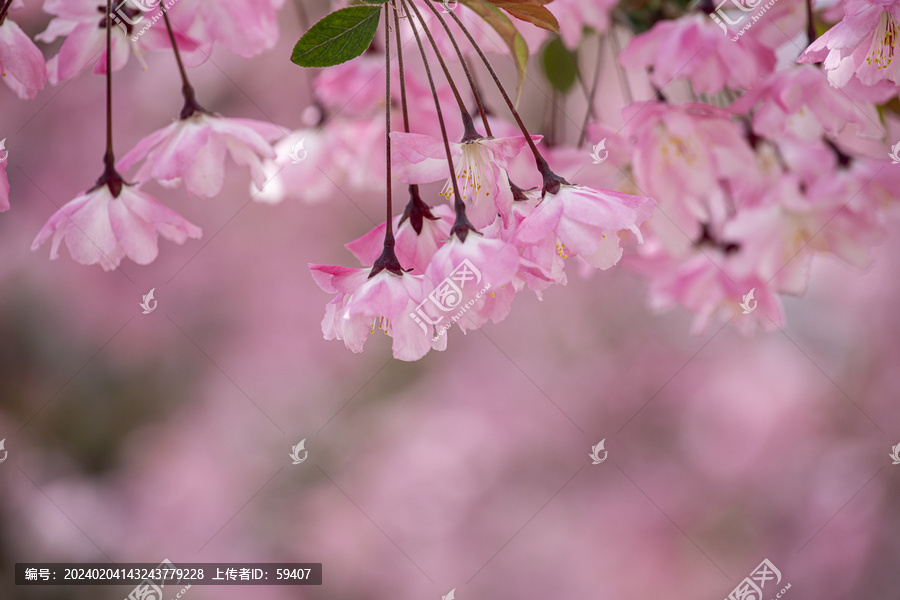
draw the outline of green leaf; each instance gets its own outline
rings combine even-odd
[[[559,34],[560,30],[559,24],[555,16],[543,6],[553,0],[486,0],[491,4],[503,9],[517,19],[531,23],[539,27],[553,32]]]
[[[565,47],[563,43],[559,37],[554,37],[545,47],[543,55],[543,65],[545,74],[548,80],[556,90],[565,94],[574,86],[577,80],[577,55]]]
[[[365,52],[374,39],[379,21],[381,11],[381,7],[360,5],[341,9],[328,15],[311,27],[296,44],[291,57],[292,62],[300,66],[317,68],[333,66],[355,58]]]
[[[515,103],[518,104],[524,84],[526,71],[529,55],[529,50],[525,41],[511,20],[498,8],[481,0],[460,0],[460,3],[471,9],[490,25],[500,36],[509,48],[517,70],[517,78],[518,78]]]

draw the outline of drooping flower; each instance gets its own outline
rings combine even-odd
[[[841,21],[813,42],[796,60],[801,63],[822,63],[830,82],[837,87],[844,87],[855,75],[864,85],[874,85],[886,79],[900,85],[900,63],[896,59],[900,51],[900,4],[896,0],[847,0],[844,4],[845,16]]]
[[[57,259],[59,245],[64,239],[73,259],[82,264],[88,265],[99,264],[106,272],[117,268],[125,256],[142,266],[151,263],[158,256],[158,235],[182,245],[189,238],[200,239],[201,230],[136,186],[122,185],[119,195],[115,197],[105,183],[79,196],[56,211],[37,235],[31,249],[36,250],[52,236],[50,259]]]
[[[630,69],[651,67],[650,80],[659,90],[675,79],[687,78],[696,93],[716,93],[724,89],[748,89],[761,77],[773,69],[776,61],[774,52],[751,37],[744,36],[739,44],[732,42],[729,36],[723,36],[720,28],[706,14],[691,14],[675,20],[664,20],[659,22],[649,31],[634,37],[619,58],[623,66]]]
[[[623,252],[618,232],[627,230],[632,232],[640,242],[644,241],[639,226],[652,216],[654,203],[649,198],[564,183],[556,194],[548,193],[540,203],[522,222],[515,234],[519,244],[544,244],[548,240],[558,240],[555,250],[562,257],[579,256],[596,268],[607,269],[619,262]]]
[[[515,235],[521,224],[537,207],[541,201],[540,190],[525,190],[517,189],[515,193],[516,199],[513,205],[513,225],[505,228],[499,215],[494,223],[481,231],[486,238],[500,240],[515,247],[520,255],[519,268],[512,282],[512,286],[495,291],[499,295],[508,295],[511,301],[512,296],[526,287],[533,291],[539,299],[543,299],[543,291],[555,284],[565,286],[567,282],[564,259],[557,250],[558,246],[558,239],[551,235],[536,243],[525,243]]]
[[[517,156],[525,146],[527,142],[524,136],[503,138],[478,138],[450,144],[456,170],[455,177],[448,180],[441,194],[448,200],[453,198],[455,185],[466,204],[467,216],[476,230],[491,224],[499,213],[508,224],[513,200],[507,171],[509,160]],[[426,135],[392,132],[391,137],[395,150],[393,165],[394,173],[400,180],[410,184],[426,184],[447,178],[448,166],[443,141]],[[540,141],[541,136],[532,136],[535,141]]]
[[[337,295],[326,307],[326,313],[322,323],[323,334],[326,340],[342,340],[347,348],[356,353],[362,352],[367,336],[379,329],[392,338],[393,356],[399,360],[412,361],[420,359],[432,348],[442,349],[441,344],[445,347],[446,341],[435,342],[433,332],[422,326],[412,316],[424,296],[422,277],[406,274],[399,276],[384,270],[370,278],[371,268],[354,269],[345,267],[310,264],[309,268],[316,283],[323,291]]]
[[[189,117],[180,119],[144,138],[118,162],[117,169],[127,170],[140,161],[144,161],[136,175],[137,181],[144,182],[152,178],[167,187],[175,187],[183,180],[188,191],[199,197],[212,197],[219,193],[224,181],[224,161],[228,152],[238,166],[249,166],[254,184],[261,189],[266,180],[261,158],[275,158],[275,152],[270,143],[283,135],[282,129],[273,124],[249,119],[227,118],[197,110]]]
[[[46,30],[36,36],[36,40],[51,43],[59,37],[65,37],[57,55],[48,60],[47,69],[50,83],[54,85],[77,76],[94,62],[93,73],[100,74],[106,73],[106,3],[98,0],[47,0],[42,9],[54,16]],[[158,0],[147,0],[140,3],[121,2],[115,3],[111,18],[113,26],[111,43],[112,51],[111,69],[114,73],[124,67],[132,53],[143,63],[142,52],[171,49],[171,43],[165,26],[161,23],[162,15]],[[186,66],[196,66],[205,61],[210,53],[210,44],[204,44],[197,38],[186,35],[179,19],[181,11],[173,8],[169,13],[176,25],[172,30]]]
[[[508,315],[515,292],[512,283],[521,268],[521,259],[514,246],[498,239],[490,239],[470,232],[463,242],[455,235],[434,254],[424,276],[425,290],[428,296],[417,313],[425,320],[426,316],[444,337],[448,328],[455,322],[463,332],[479,328],[489,320],[498,323]]]
[[[47,78],[47,70],[43,55],[28,36],[7,15],[0,27],[0,73],[4,82],[22,99],[33,99],[44,86]],[[21,2],[13,2],[12,9],[20,6]]]
[[[398,215],[393,220],[396,244],[395,251],[403,269],[412,269],[415,274],[422,274],[430,263],[434,255],[448,237],[454,221],[453,211],[447,204],[441,204],[430,209],[431,215],[436,218],[421,218],[421,231],[417,232],[411,220]],[[346,245],[362,264],[372,264],[382,254],[386,225],[383,223],[373,228],[370,232]]]

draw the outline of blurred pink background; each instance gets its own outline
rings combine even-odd
[[[48,248],[30,252],[31,240],[55,209],[92,185],[100,174],[104,139],[103,79],[87,74],[24,103],[0,85],[0,138],[7,138],[12,210],[0,216],[0,426],[9,459],[0,465],[0,599],[123,599],[130,587],[15,587],[15,562],[322,562],[325,582],[321,587],[191,587],[189,599],[386,598],[436,600],[454,587],[457,600],[723,598],[766,557],[781,570],[786,598],[891,600],[900,595],[900,466],[891,466],[890,447],[900,442],[899,238],[895,235],[876,251],[876,265],[865,274],[824,258],[815,261],[808,294],[787,301],[788,328],[745,338],[732,322],[694,338],[687,333],[692,316],[680,311],[658,315],[645,308],[646,283],[623,266],[548,291],[543,302],[524,292],[505,321],[466,336],[453,332],[448,350],[412,364],[392,360],[388,338],[372,335],[362,356],[323,339],[319,326],[328,297],[312,282],[306,263],[353,264],[343,245],[382,221],[383,197],[336,189],[329,202],[309,207],[291,200],[272,207],[250,202],[248,173],[232,166],[223,195],[205,201],[151,184],[158,197],[204,230],[203,240],[161,245],[159,260],[145,268],[127,261],[114,273],[79,265],[66,255],[48,262]],[[281,11],[282,35],[276,50],[247,61],[220,50],[191,76],[201,103],[216,112],[298,128],[308,100],[307,73],[287,60],[302,28],[290,3]],[[149,55],[146,73],[133,61],[114,78],[115,146],[120,156],[180,110],[180,84],[171,55]],[[15,18],[33,36],[50,20],[32,3]],[[544,98],[526,86],[526,109],[539,120]],[[289,449],[305,437],[309,460],[292,466]],[[159,309],[144,316],[137,303],[154,287]],[[588,453],[604,438],[609,460],[592,466]]]

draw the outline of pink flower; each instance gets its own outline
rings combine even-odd
[[[643,238],[638,227],[652,216],[654,203],[648,198],[599,189],[563,184],[557,194],[547,194],[543,200],[522,223],[515,236],[519,243],[530,244],[539,244],[558,239],[557,253],[563,258],[578,255],[596,268],[607,269],[619,262],[622,252],[618,231],[629,230],[642,242]]]
[[[339,161],[334,160],[336,138],[333,126],[319,130],[311,128],[299,129],[288,134],[273,146],[275,157],[262,162],[265,183],[261,190],[251,183],[251,192],[254,201],[269,204],[277,204],[290,196],[311,204],[317,204],[329,198],[334,189],[335,183],[343,180],[343,173],[340,169]]]
[[[217,42],[239,56],[249,58],[273,48],[279,37],[277,10],[283,6],[285,0],[178,0],[177,9],[183,13],[182,23],[188,34],[197,39]]]
[[[368,115],[384,101],[385,95],[384,72],[384,55],[366,53],[356,59],[323,70],[315,77],[314,84],[316,97],[325,107],[347,115]]]
[[[505,223],[509,223],[513,199],[507,172],[509,160],[515,158],[527,144],[524,136],[504,138],[480,138],[450,145],[456,171],[455,178],[449,178],[442,192],[443,196],[449,200],[453,199],[453,185],[460,185],[459,193],[467,205],[467,215],[474,228],[479,229],[491,224],[499,212]],[[426,135],[392,132],[391,137],[395,150],[393,165],[394,174],[402,181],[411,184],[425,184],[447,178],[448,166],[443,141]],[[537,142],[541,136],[532,136]]]
[[[871,248],[881,243],[887,236],[886,212],[897,205],[896,190],[900,182],[900,174],[883,160],[855,159],[851,167],[827,172],[811,185],[802,196],[798,193],[783,193],[776,196],[784,213],[777,227],[783,230],[783,238],[794,244],[806,244],[805,250],[832,254],[858,268],[867,268],[871,263]],[[760,245],[764,235],[756,235],[752,242]]]
[[[50,83],[54,85],[77,76],[95,60],[94,74],[103,74],[106,70],[106,3],[100,0],[46,0],[43,10],[55,16],[45,31],[36,36],[37,40],[49,43],[62,36],[66,36],[57,55],[48,61],[47,66]],[[146,12],[128,2],[113,2],[112,61],[112,69],[115,73],[126,65],[130,54],[134,53],[143,64],[142,52],[172,48],[159,8],[159,0],[145,0],[140,3],[151,8]],[[174,20],[173,29],[182,58],[187,66],[195,66],[205,61],[210,51],[209,44],[204,49],[197,40],[184,34],[177,15],[181,12],[171,9],[169,17]]]
[[[354,269],[345,267],[310,264],[309,268],[316,283],[323,291],[337,295],[327,306],[322,328],[326,340],[340,339],[354,353],[362,352],[367,336],[379,329],[393,338],[393,356],[399,360],[412,361],[420,359],[433,347],[437,349],[431,333],[410,316],[423,297],[423,278],[405,274],[399,277],[385,270],[370,278],[371,268]]]
[[[812,43],[797,60],[801,63],[824,62],[824,68],[830,82],[837,87],[844,87],[855,75],[864,85],[874,85],[886,79],[900,85],[900,64],[893,59],[900,50],[900,5],[894,0],[846,0],[844,6],[845,18]]]
[[[609,28],[610,22],[609,13],[617,4],[619,0],[555,0],[550,8],[560,25],[560,34],[563,41],[568,48],[576,48],[583,37],[585,27],[589,27],[596,32],[604,32]]]
[[[44,86],[47,78],[47,70],[43,55],[28,36],[21,29],[18,25],[7,16],[0,27],[0,73],[4,82],[22,99],[33,99]]]
[[[262,190],[253,197],[256,201],[273,204],[281,202],[286,197],[296,198],[311,205],[325,201],[340,189],[352,189],[370,193],[384,189],[385,169],[385,149],[384,145],[385,125],[384,115],[371,117],[351,120],[335,119],[322,128],[309,127],[292,132],[275,144],[275,158],[263,161],[263,178],[266,182],[263,188],[255,187],[252,191]]]
[[[725,110],[702,104],[689,103],[673,106],[658,102],[634,104],[625,109],[626,131],[634,141],[633,167],[639,189],[659,202],[666,215],[687,230],[698,220],[707,221],[727,211],[727,202],[721,182],[732,184],[756,177],[752,167],[755,163],[755,157],[740,127],[731,120],[731,115]]]
[[[55,212],[37,235],[31,249],[36,250],[53,235],[50,258],[56,260],[60,243],[64,239],[73,259],[84,265],[99,264],[106,271],[114,270],[126,256],[136,263],[143,265],[151,263],[158,255],[158,235],[182,245],[188,238],[199,239],[202,233],[200,229],[135,186],[123,185],[117,198],[113,196],[107,185],[101,185],[74,199]]]
[[[808,141],[819,140],[826,131],[834,138],[848,125],[852,123],[867,129],[870,137],[880,137],[881,131],[877,124],[879,116],[873,105],[867,104],[865,110],[845,94],[829,85],[826,76],[817,68],[805,65],[800,67],[783,69],[773,73],[733,103],[729,108],[734,114],[744,114],[754,108],[753,125],[755,132],[771,139],[776,139],[786,134]]]
[[[443,204],[430,209],[436,219],[422,218],[422,232],[417,233],[410,219],[400,222],[403,217],[398,216],[393,219],[396,244],[395,251],[403,269],[413,269],[416,274],[424,273],[436,252],[450,235],[450,230],[454,222],[454,214],[449,206]],[[360,238],[345,245],[362,264],[372,264],[382,253],[386,227],[384,222]]]
[[[455,236],[435,253],[425,273],[425,290],[428,294],[416,312],[422,319],[438,328],[439,337],[443,337],[447,329],[455,322],[463,332],[479,328],[489,320],[498,323],[508,315],[515,292],[513,281],[522,267],[520,258],[514,246],[498,239],[488,239],[471,231],[463,243]]]
[[[696,314],[691,327],[691,334],[700,334],[717,314],[723,320],[734,319],[739,328],[748,333],[755,323],[767,331],[784,324],[784,312],[779,297],[762,279],[755,277],[739,278],[730,273],[728,258],[715,251],[706,250],[714,257],[696,251],[682,260],[657,255],[656,259],[642,260],[639,269],[651,277],[649,295],[651,307],[659,311],[667,310],[679,304]],[[755,305],[751,301],[747,306],[754,307],[753,311],[745,315],[741,307],[741,300],[753,289]]]
[[[136,176],[137,181],[144,182],[152,178],[169,187],[177,186],[183,179],[189,192],[199,197],[212,197],[220,192],[224,180],[224,163],[227,152],[239,166],[249,166],[254,183],[259,189],[264,186],[266,179],[261,158],[274,158],[276,154],[269,142],[284,135],[282,130],[274,124],[247,119],[234,119],[197,111],[187,119],[180,119],[144,138],[117,163],[117,170],[126,171],[139,161],[144,161]]]
[[[720,27],[705,14],[691,14],[672,21],[665,20],[658,23],[649,31],[633,38],[628,46],[620,55],[621,64],[629,69],[653,67],[649,78],[657,88],[661,89],[674,79],[688,78],[696,93],[716,93],[724,89],[748,89],[761,77],[775,67],[775,54],[751,37],[744,36],[739,44],[732,42],[729,36],[723,36]]]

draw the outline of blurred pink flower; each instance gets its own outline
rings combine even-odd
[[[118,196],[114,197],[105,183],[77,197],[55,212],[36,236],[31,248],[36,250],[53,235],[50,258],[56,260],[60,243],[64,239],[73,259],[84,265],[100,264],[105,271],[114,270],[126,256],[139,265],[150,264],[158,255],[158,235],[180,244],[184,243],[188,238],[199,239],[202,233],[200,229],[135,186],[123,185]]]
[[[179,0],[177,6],[183,27],[192,38],[217,42],[232,52],[243,58],[250,58],[274,47],[279,37],[277,10],[283,6],[285,0]]]
[[[516,157],[527,144],[524,136],[502,138],[481,138],[450,144],[456,170],[455,179],[460,187],[459,192],[467,207],[467,215],[475,229],[480,229],[492,223],[499,212],[505,223],[509,224],[513,199],[507,172],[509,160]],[[411,184],[421,184],[435,182],[447,177],[448,167],[443,141],[426,135],[392,132],[391,137],[395,150],[393,165],[394,174],[402,181]],[[448,201],[453,198],[454,177],[450,177],[441,193]],[[532,136],[538,142],[542,136]]]
[[[346,62],[324,70],[315,77],[314,86],[316,98],[328,108],[347,115],[368,115],[385,99],[384,74],[385,61],[383,56],[375,53],[366,53],[355,60]]]
[[[696,93],[716,93],[726,88],[734,90],[750,88],[761,77],[773,69],[775,65],[775,53],[750,37],[744,36],[739,45],[731,41],[730,37],[722,35],[721,28],[704,14],[691,14],[675,20],[662,20],[649,31],[634,37],[619,58],[622,65],[630,69],[653,67],[649,78],[658,89],[662,89],[675,79],[687,78]]]
[[[139,161],[144,161],[136,176],[137,181],[145,182],[152,178],[167,187],[175,187],[184,179],[187,190],[198,197],[211,197],[218,194],[224,182],[224,163],[227,151],[238,166],[249,166],[254,184],[261,189],[267,180],[260,158],[274,159],[275,153],[270,142],[284,135],[281,128],[273,124],[249,119],[227,118],[199,111],[187,118],[178,120],[144,138],[117,163],[117,170],[126,171]]]
[[[783,325],[784,317],[780,299],[764,280],[752,275],[741,278],[736,276],[731,269],[729,255],[719,249],[707,248],[703,252],[695,251],[681,257],[658,253],[654,243],[648,243],[650,254],[633,264],[637,270],[650,277],[649,301],[654,309],[661,311],[680,305],[696,314],[690,330],[692,334],[700,334],[717,314],[723,321],[730,318],[744,317],[737,320],[738,326],[748,334],[755,322],[766,331]],[[752,312],[742,316],[741,300],[753,289],[756,305],[749,303]]]
[[[900,50],[900,5],[894,0],[847,0],[844,4],[845,17],[841,21],[812,43],[796,61],[803,63],[813,63],[824,62],[824,68],[830,82],[837,87],[844,87],[855,75],[864,85],[874,85],[886,79],[900,85],[900,63],[894,61],[895,56]]]
[[[4,82],[22,99],[33,99],[44,86],[47,78],[47,68],[42,53],[16,23],[7,16],[0,26],[0,73]],[[17,7],[15,2],[12,7]]]
[[[393,338],[393,356],[399,360],[412,361],[422,358],[433,346],[432,334],[422,327],[410,316],[424,297],[422,277],[405,274],[399,277],[385,270],[370,278],[371,268],[352,268],[311,264],[309,268],[316,283],[323,291],[337,295],[326,307],[326,313],[322,323],[322,329],[326,340],[340,339],[354,353],[362,352],[367,336],[379,329]]]
[[[731,115],[723,109],[696,103],[688,103],[674,106],[659,102],[651,102],[646,104],[633,104],[625,109],[626,133],[634,142],[633,167],[639,188],[660,203],[667,215],[680,224],[683,229],[690,229],[697,220],[707,221],[728,211],[721,182],[733,183],[753,178],[754,154],[740,127],[731,120]]]
[[[567,47],[572,48],[577,47],[582,38],[586,27],[598,32],[604,32],[609,28],[610,22],[609,12],[618,4],[618,0],[555,0],[549,8],[559,22],[561,38]]]
[[[629,230],[642,242],[643,238],[638,227],[653,215],[654,202],[646,197],[635,196],[607,190],[564,184],[556,194],[547,194],[543,200],[522,223],[515,236],[519,242],[529,244],[545,244],[547,239],[558,238],[557,253],[562,257],[579,255],[596,268],[607,269],[616,264],[622,256],[618,231]]]
[[[878,115],[873,105],[866,105],[866,111],[843,93],[829,85],[826,76],[817,68],[805,65],[800,67],[782,69],[770,75],[742,96],[728,108],[737,115],[749,113],[754,107],[753,126],[756,133],[774,139],[786,134],[810,141],[819,140],[825,132],[835,137],[847,125],[853,123],[865,128],[872,137],[880,137],[882,132],[878,124]]]
[[[46,0],[43,10],[55,16],[48,25],[46,30],[36,36],[37,40],[50,44],[59,37],[65,37],[57,55],[48,60],[47,67],[50,83],[54,85],[77,76],[95,60],[94,74],[106,73],[106,42],[105,3],[97,0]],[[171,49],[171,43],[165,26],[160,20],[155,26],[147,27],[161,12],[157,10],[144,12],[127,3],[116,9],[120,3],[114,1],[112,39],[112,69],[115,73],[125,66],[132,52],[143,65],[142,52],[149,50]],[[178,18],[179,12],[170,9],[171,17],[177,25],[172,28],[183,60],[187,66],[195,66],[205,61],[208,56],[210,47],[202,48],[197,40],[184,34]]]

